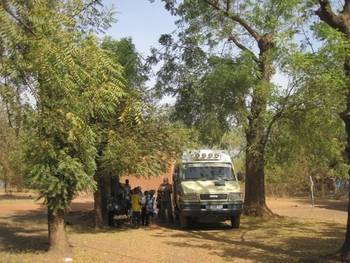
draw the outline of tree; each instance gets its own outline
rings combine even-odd
[[[142,101],[138,105],[143,116],[135,120],[133,111],[123,114],[125,108],[129,107],[127,102],[122,101],[113,107],[113,114],[105,115],[100,115],[98,110],[95,114],[96,118],[92,121],[92,126],[96,132],[98,153],[96,157],[97,169],[94,177],[98,187],[94,193],[95,205],[95,229],[103,228],[103,215],[106,211],[106,200],[115,189],[120,178],[124,175],[133,175],[137,177],[148,177],[157,176],[169,170],[173,161],[187,143],[188,132],[178,123],[170,123],[164,115],[167,111],[162,112],[154,106],[154,100],[145,84],[148,79],[149,69],[145,66],[141,57],[133,43],[131,38],[123,38],[119,40],[115,40],[110,37],[106,37],[101,40],[100,46],[109,53],[114,63],[122,65],[124,69],[122,73],[125,89],[135,101]]]
[[[343,128],[338,117],[338,113],[344,102],[342,86],[341,54],[336,54],[338,38],[336,34],[324,36],[330,32],[320,28],[318,35],[322,31],[323,35],[316,38],[313,29],[315,25],[306,24],[298,29],[300,36],[305,36],[300,43],[301,47],[289,45],[281,48],[280,52],[287,54],[278,60],[280,74],[288,77],[288,88],[285,96],[277,99],[271,106],[282,105],[287,109],[272,128],[266,150],[266,162],[267,182],[272,185],[271,190],[278,190],[279,185],[291,193],[309,191],[310,177],[320,180],[328,177],[337,178],[343,178],[342,150],[344,135]],[[304,17],[313,17],[308,14]]]
[[[338,9],[338,14],[333,10],[340,7],[332,5],[331,1],[325,0],[319,0],[318,3],[319,7],[314,13],[326,24],[331,28],[341,34],[340,47],[343,51],[343,63],[344,77],[343,86],[345,90],[345,109],[339,115],[345,125],[345,129],[347,134],[347,143],[345,147],[346,157],[346,163],[350,165],[350,121],[349,117],[350,111],[350,57],[349,53],[350,35],[350,1],[345,0],[342,8]],[[343,260],[350,261],[350,202],[349,202],[347,227],[344,243],[340,250],[341,255]],[[348,172],[350,178],[350,169]]]
[[[136,106],[127,113],[123,110],[130,108],[130,101],[122,100],[116,105],[112,105],[107,101],[103,104],[110,105],[110,109],[109,114],[105,114],[97,108],[91,121],[91,126],[94,130],[97,136],[96,144],[97,152],[96,158],[97,169],[94,175],[94,179],[97,185],[97,189],[94,193],[95,217],[95,228],[100,230],[103,226],[103,214],[106,214],[106,203],[108,198],[117,186],[116,183],[119,182],[120,172],[113,169],[103,169],[103,165],[102,160],[104,152],[109,143],[109,136],[117,127],[121,126],[126,128],[132,123],[140,123],[142,118],[141,114],[138,119],[133,118],[138,116],[132,110],[138,108],[140,113],[145,106],[140,100],[146,79],[147,81],[147,71],[142,67],[142,63],[139,55],[136,50],[131,38],[123,38],[119,40],[115,40],[110,37],[105,37],[100,40],[99,46],[107,53],[115,65],[120,65],[124,68],[120,73],[122,77],[122,81],[125,91],[129,93],[130,97]],[[107,164],[106,167],[108,167],[112,164]],[[121,136],[119,139],[122,140]]]
[[[287,118],[281,118],[272,128],[266,150],[266,163],[265,167],[267,187],[267,194],[282,194],[296,196],[310,191],[310,176],[316,183],[316,196],[328,194],[326,181],[330,179],[342,178],[344,169],[342,152],[344,136],[343,128],[337,114],[341,100],[335,92],[332,97],[320,94],[311,93],[315,96],[309,100],[305,100],[305,112],[298,111],[293,113]],[[298,101],[302,101],[306,98],[303,93],[307,90],[309,86],[302,85],[298,94]],[[324,84],[327,78],[327,74],[316,74],[320,77],[318,85],[320,89],[324,89]],[[328,190],[334,190],[330,184]],[[311,86],[308,91],[316,88]],[[337,103],[335,98],[339,98]],[[335,102],[332,106],[331,101]]]
[[[97,40],[92,34],[91,27],[99,28],[100,25],[111,21],[108,13],[98,11],[95,6],[99,1],[84,2],[80,1],[16,1],[12,1],[2,1],[0,5],[0,36],[2,65],[0,71],[1,79],[10,79],[12,84],[24,86],[35,100],[35,112],[32,116],[32,121],[25,126],[28,136],[24,142],[27,151],[24,160],[28,167],[26,179],[29,187],[38,190],[38,198],[43,198],[48,210],[48,226],[51,252],[60,256],[68,256],[71,252],[65,230],[64,211],[78,192],[87,188],[95,189],[96,185],[93,179],[93,175],[96,168],[95,157],[97,151],[95,145],[96,136],[90,124],[94,112],[108,115],[114,105],[122,99],[128,101],[128,95],[123,89],[121,71],[121,67],[108,58],[108,54],[98,47]],[[128,103],[129,110],[133,110],[132,103]]]
[[[102,38],[100,45],[103,49],[109,51],[115,63],[122,65],[124,69],[123,72],[123,76],[125,80],[125,86],[131,91],[135,92],[141,99],[145,103],[152,103],[148,96],[150,92],[146,84],[147,81],[149,81],[150,69],[144,62],[144,58],[142,56],[137,50],[133,42],[131,37],[123,38],[116,40],[109,36],[107,36]]]
[[[22,183],[21,180],[16,180],[16,176],[14,167],[16,163],[12,161],[15,161],[11,158],[19,149],[18,137],[16,137],[15,132],[9,125],[7,114],[5,114],[5,109],[1,106],[4,106],[3,103],[0,103],[0,139],[1,137],[0,143],[0,147],[2,150],[0,154],[0,180],[5,183],[5,192],[9,194],[9,186],[12,190],[13,185],[17,185],[20,189]]]
[[[180,99],[175,107],[180,107],[182,112],[187,111],[188,125],[195,125],[196,121],[203,122],[205,117],[205,127],[215,127],[214,133],[209,137],[218,140],[223,134],[221,130],[226,130],[234,125],[240,125],[244,128],[246,143],[246,185],[244,214],[249,215],[263,215],[272,212],[266,207],[265,194],[265,150],[272,125],[286,112],[286,108],[280,104],[276,104],[279,108],[271,107],[275,102],[278,86],[273,84],[271,80],[275,72],[274,63],[278,57],[284,55],[280,51],[279,41],[291,40],[295,32],[295,27],[303,20],[298,17],[299,8],[298,1],[240,1],[224,0],[220,1],[200,0],[186,0],[176,6],[174,1],[166,0],[166,8],[181,18],[177,23],[179,31],[175,39],[170,35],[162,35],[159,41],[164,48],[163,52],[153,49],[154,56],[150,58],[150,62],[164,61],[164,65],[158,73],[158,81],[155,88],[161,93],[175,95]],[[207,114],[211,107],[211,115]],[[207,115],[203,114],[206,108]]]

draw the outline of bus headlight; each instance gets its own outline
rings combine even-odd
[[[228,200],[231,201],[242,201],[243,199],[243,195],[240,191],[239,193],[229,193]]]
[[[183,194],[181,197],[181,201],[186,202],[190,202],[199,201],[198,195],[196,194]]]

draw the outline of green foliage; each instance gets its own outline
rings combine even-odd
[[[99,154],[97,159],[99,174],[106,177],[111,175],[114,177],[119,177],[132,174],[138,177],[143,176],[147,177],[154,176],[158,176],[162,173],[168,171],[171,165],[188,142],[188,132],[179,123],[172,123],[168,121],[168,114],[166,110],[162,113],[154,107],[154,99],[151,94],[146,88],[145,83],[148,79],[149,68],[143,64],[143,60],[132,42],[131,38],[117,40],[107,37],[102,39],[100,46],[110,54],[110,58],[124,67],[123,75],[125,80],[125,85],[130,97],[128,101],[121,101],[116,109],[116,116],[111,115],[107,118],[98,118],[94,124],[96,128],[98,136],[98,144]],[[138,109],[143,115],[136,115]],[[119,112],[121,114],[118,119]]]
[[[19,175],[21,175],[20,171],[21,165],[19,156],[20,147],[18,139],[16,136],[15,130],[10,127],[5,112],[4,105],[5,104],[1,103],[0,112],[0,148],[2,149],[0,153],[0,180],[6,183],[7,186],[16,185],[19,189],[22,187],[23,183]]]
[[[126,85],[129,90],[137,91],[141,93],[145,92],[146,89],[145,82],[149,80],[148,76],[150,68],[149,68],[143,63],[141,55],[137,51],[135,46],[132,41],[132,38],[123,38],[119,40],[114,40],[111,36],[107,36],[102,38],[100,45],[101,48],[109,52],[114,62],[123,66],[123,76],[126,81]]]
[[[344,129],[337,113],[342,111],[345,89],[342,59],[348,47],[338,32],[333,32],[329,27],[321,26],[312,19],[311,30],[315,30],[313,37],[308,24],[314,12],[311,8],[318,1],[207,1],[187,0],[176,5],[175,1],[166,1],[173,4],[173,9],[179,17],[177,35],[162,35],[159,40],[161,50],[154,49],[149,63],[165,62],[158,74],[158,81],[155,87],[158,93],[176,96],[175,112],[171,117],[176,120],[183,120],[187,127],[195,128],[200,134],[199,138],[203,144],[230,147],[226,142],[229,132],[236,128],[261,140],[250,141],[247,150],[254,156],[263,156],[268,183],[286,183],[303,181],[302,187],[308,187],[309,175],[340,177],[344,177],[343,154]],[[262,55],[259,41],[270,34],[275,47]],[[276,72],[286,80],[281,82],[274,79]],[[263,67],[272,67],[270,72],[263,72]],[[245,147],[238,146],[238,153]]]
[[[116,106],[123,99],[129,106],[129,111],[133,111],[123,85],[122,68],[111,59],[108,53],[99,48],[96,37],[89,34],[92,25],[95,28],[113,20],[104,18],[105,13],[101,13],[95,8],[94,3],[87,4],[82,1],[73,1],[46,1],[26,2],[8,1],[1,4],[0,9],[0,21],[3,26],[0,31],[2,48],[2,65],[0,73],[3,78],[17,84],[21,83],[32,96],[36,104],[35,112],[31,116],[25,127],[28,133],[23,144],[26,150],[25,159],[27,166],[26,180],[29,187],[37,189],[39,193],[39,197],[43,197],[49,209],[55,213],[59,209],[64,209],[71,201],[78,191],[87,188],[95,189],[96,185],[92,177],[96,169],[95,159],[97,154],[95,130],[91,128],[91,121],[101,117],[110,116],[115,113]],[[11,65],[9,70],[7,65]]]
[[[202,144],[209,145],[218,144],[224,134],[232,129],[235,124],[239,123],[245,113],[242,110],[242,115],[236,114],[238,110],[244,108],[244,94],[250,85],[251,79],[246,77],[245,73],[247,68],[238,61],[233,61],[229,59],[221,59],[214,56],[211,60],[211,68],[205,76],[194,83],[180,89],[177,102],[175,104],[176,111],[172,118],[178,120],[183,120],[188,127],[194,126],[200,131],[200,135],[199,139]]]
[[[173,119],[184,121],[188,127],[194,127],[203,133],[202,143],[211,145],[219,143],[221,137],[234,126],[241,125],[248,131],[255,128],[257,124],[268,127],[269,123],[273,122],[276,111],[272,108],[267,107],[267,103],[273,104],[276,97],[270,95],[277,92],[277,85],[271,85],[267,72],[263,73],[260,69],[272,66],[277,56],[283,56],[283,52],[279,53],[279,47],[270,50],[271,59],[265,54],[260,54],[260,40],[269,33],[272,37],[274,42],[282,41],[287,38],[291,39],[295,33],[295,28],[304,21],[300,14],[303,9],[298,1],[281,2],[277,1],[246,1],[242,2],[228,1],[204,1],[188,0],[177,4],[176,13],[180,18],[177,22],[178,30],[176,37],[172,35],[162,35],[158,41],[162,46],[162,51],[154,49],[153,56],[149,58],[150,63],[155,63],[161,60],[165,63],[158,73],[158,78],[155,88],[158,93],[177,97]],[[269,113],[265,114],[266,109]]]
[[[345,130],[339,115],[343,108],[345,87],[342,66],[342,59],[345,49],[340,44],[337,34],[330,34],[324,45],[313,52],[294,52],[293,56],[284,57],[281,70],[290,76],[288,87],[289,91],[288,100],[277,93],[273,94],[278,102],[286,107],[286,111],[281,112],[283,118],[272,128],[265,155],[266,160],[267,183],[279,183],[296,186],[295,190],[309,187],[310,181],[309,175],[315,178],[345,178],[347,174],[344,163],[344,150],[346,138]]]
[[[159,176],[163,173],[169,171],[172,165],[178,158],[186,148],[191,146],[191,137],[196,135],[192,132],[184,128],[180,123],[173,123],[169,122],[168,112],[164,111],[163,113],[157,112],[147,115],[144,121],[138,124],[132,125],[121,124],[109,132],[108,137],[108,145],[104,150],[101,159],[103,169],[105,174],[129,175],[131,174],[137,177],[146,177]]]
[[[69,113],[62,117],[63,112],[61,111],[55,114],[60,125],[56,122],[51,122],[47,119],[41,118],[42,125],[41,129],[46,129],[39,135],[41,140],[37,140],[36,134],[25,143],[29,150],[26,155],[26,159],[31,165],[26,177],[30,188],[39,190],[39,198],[44,197],[48,207],[54,211],[70,203],[77,192],[87,188],[87,187],[94,188],[95,184],[91,176],[95,170],[94,158],[96,154],[96,149],[91,146],[94,135],[88,127],[73,115]],[[50,199],[51,202],[47,203]]]

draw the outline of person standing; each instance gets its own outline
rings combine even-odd
[[[124,188],[126,191],[126,195],[130,195],[131,187],[131,185],[129,183],[129,179],[126,179],[125,181]]]
[[[129,212],[130,218],[132,214],[131,209],[131,185],[129,183],[129,179],[126,179],[124,184],[123,185],[124,188],[126,192],[125,198],[126,202],[126,205],[127,215]]]
[[[153,223],[155,207],[155,196],[154,198],[155,191],[153,190],[151,190],[147,193],[149,193],[147,197],[146,208],[146,226],[148,226],[151,219],[152,224]]]
[[[147,190],[145,191],[144,192],[142,196],[141,194],[141,224],[144,225],[145,225],[146,221],[146,206],[148,194],[148,190]]]
[[[133,193],[131,197],[132,213],[132,218],[133,226],[134,228],[138,228],[140,227],[141,215],[141,198],[139,192],[139,188],[137,187],[133,189]]]
[[[159,191],[157,191],[156,202],[156,209],[157,219],[161,220],[161,200]]]
[[[160,198],[161,205],[160,206],[161,222],[164,223],[166,222],[166,215],[165,211],[167,211],[167,216],[169,224],[174,222],[173,217],[172,205],[171,198],[172,190],[172,186],[169,182],[167,177],[163,178],[163,183],[159,186],[158,191]]]

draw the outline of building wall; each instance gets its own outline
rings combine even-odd
[[[124,183],[126,179],[129,179],[129,184],[131,185],[131,189],[132,189],[140,185],[143,193],[146,190],[155,190],[156,192],[159,187],[159,185],[163,183],[163,178],[166,177],[169,179],[169,183],[173,184],[172,183],[172,179],[173,169],[170,169],[170,171],[166,173],[165,173],[159,177],[143,178],[137,178],[133,176],[125,176],[121,178],[121,182]]]

